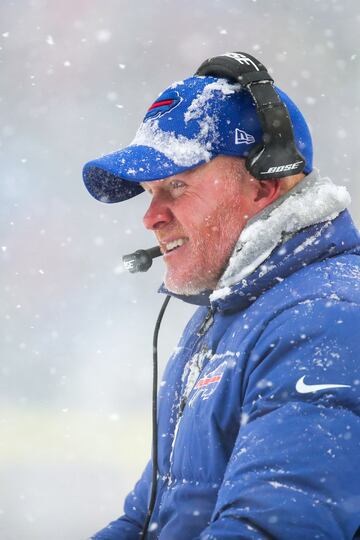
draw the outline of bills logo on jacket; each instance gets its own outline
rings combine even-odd
[[[223,362],[215,369],[199,379],[196,383],[194,387],[194,392],[189,401],[189,406],[192,406],[197,399],[197,398],[201,397],[202,401],[208,399],[215,391],[218,385],[222,378],[224,372],[227,366],[227,361]]]
[[[159,99],[154,102],[148,110],[145,116],[144,121],[160,117],[169,112],[177,106],[182,100],[177,91],[173,90],[169,90],[169,91],[162,94]]]

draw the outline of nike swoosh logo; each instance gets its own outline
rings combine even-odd
[[[304,382],[305,376],[303,376],[297,381],[296,385],[296,389],[298,393],[303,394],[314,392],[316,392],[322,390],[337,388],[341,388],[350,387],[350,385],[338,384],[315,384],[309,385]]]

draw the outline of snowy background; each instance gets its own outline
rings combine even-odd
[[[151,234],[143,230],[141,221],[148,199],[142,196],[121,205],[102,205],[89,197],[80,179],[83,162],[128,144],[149,105],[168,84],[192,74],[205,57],[233,50],[247,51],[259,57],[272,71],[278,84],[299,104],[313,131],[316,166],[339,185],[346,185],[352,196],[352,214],[360,225],[360,158],[359,135],[360,113],[360,4],[358,0],[149,0],[48,0],[2,0],[0,4],[0,140],[1,174],[0,251],[1,266],[0,335],[0,536],[2,540],[83,540],[121,513],[124,494],[132,487],[150,452],[151,355],[153,326],[163,298],[155,293],[162,277],[162,262],[158,260],[146,275],[118,273],[122,254],[155,244]],[[160,340],[160,359],[162,367],[192,309],[172,300],[162,326]]]

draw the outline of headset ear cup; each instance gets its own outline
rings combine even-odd
[[[239,82],[242,88],[246,88],[255,103],[257,115],[263,132],[262,143],[250,152],[246,160],[246,167],[253,177],[263,180],[274,178],[281,178],[298,174],[303,171],[306,162],[296,145],[292,121],[286,105],[273,85],[274,81],[262,64],[252,56],[242,52],[235,52],[208,59],[197,70],[196,75],[209,75]]]
[[[264,149],[264,145],[257,145],[251,150],[246,158],[245,163],[246,169],[256,178],[260,179],[258,174],[258,177],[255,170],[253,166],[262,153]]]

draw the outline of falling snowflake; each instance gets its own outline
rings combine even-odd
[[[109,42],[112,36],[111,32],[107,29],[102,29],[96,32],[96,40],[101,43],[105,43]]]

